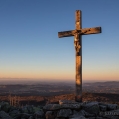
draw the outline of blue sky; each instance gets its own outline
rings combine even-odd
[[[102,0],[98,1],[94,0],[74,0],[76,1],[62,0],[58,1],[54,0],[46,1],[48,0],[0,0],[0,78],[25,78],[51,80],[53,79],[66,81],[71,80],[75,80],[75,58],[74,41],[74,37],[58,38],[58,31],[73,30],[75,29],[75,10],[82,10],[82,28],[86,28],[102,26],[102,34],[97,34],[82,36],[82,59],[83,81],[88,80],[102,81],[105,80],[119,80],[119,6],[118,8],[119,2],[118,0],[112,1],[114,0]]]

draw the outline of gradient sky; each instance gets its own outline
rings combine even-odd
[[[82,61],[83,81],[88,80],[102,80],[119,80],[119,0],[56,0],[0,0],[0,78],[19,78],[44,79],[52,79],[59,80],[57,79],[66,80],[75,80],[75,58],[74,41],[74,37],[58,38],[58,31],[73,30],[75,29],[75,10],[82,10],[82,28],[86,28],[102,26],[102,34],[97,34],[82,36]]]

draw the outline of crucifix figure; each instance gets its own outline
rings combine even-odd
[[[76,15],[75,30],[66,31],[58,32],[58,34],[59,38],[64,37],[74,36],[74,43],[76,54],[76,77],[75,75],[76,81],[76,90],[75,101],[80,102],[82,102],[82,35],[94,34],[101,33],[101,27],[87,28],[82,29],[81,16],[81,12],[80,10],[76,10],[75,17]]]

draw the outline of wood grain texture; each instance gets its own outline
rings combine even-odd
[[[74,36],[75,30],[68,30],[70,31],[66,31],[58,32],[58,37],[60,38],[65,37]]]
[[[75,25],[76,30],[80,30],[82,28],[82,24],[80,23],[82,22],[81,17],[81,11],[80,10],[76,10],[75,15],[75,20],[76,18]]]
[[[77,33],[80,35],[86,35],[93,34],[97,34],[102,32],[101,29],[101,27],[94,27],[92,28],[85,28],[78,30],[74,30],[64,31],[58,32],[58,37],[60,38],[64,37],[68,37],[73,36]]]
[[[93,28],[85,28],[80,31],[79,31],[81,35],[83,35],[96,34],[101,33],[101,27],[95,27]]]

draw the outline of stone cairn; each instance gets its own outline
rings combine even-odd
[[[14,107],[10,105],[6,102],[0,102],[0,119],[119,119],[119,106],[116,104],[111,104],[99,102],[83,102],[81,103],[73,101],[67,100],[59,100],[59,104],[46,104],[46,105],[41,107],[41,106],[34,107],[33,105],[27,105],[20,108],[18,107]]]
[[[119,106],[116,104],[108,104],[100,102],[86,102],[80,103],[73,101],[64,100],[60,100],[59,103],[60,104],[49,104],[43,107],[45,114],[46,119],[119,119]]]

